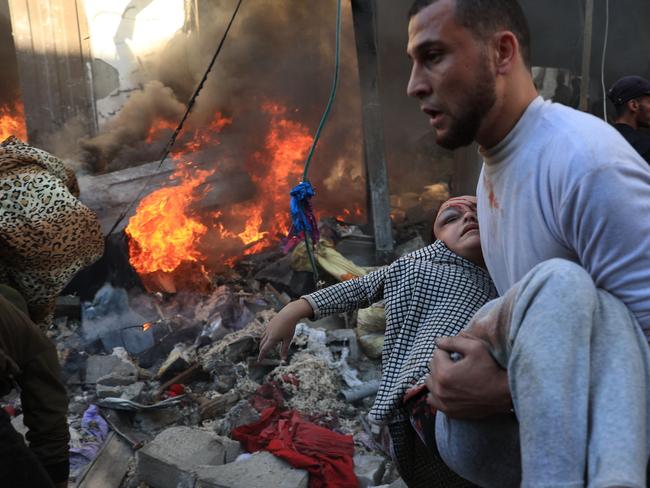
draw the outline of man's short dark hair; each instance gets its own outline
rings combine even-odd
[[[523,60],[527,67],[531,68],[531,42],[529,26],[522,9],[517,0],[455,0],[455,17],[458,23],[468,29],[479,39],[483,39],[500,30],[508,30],[513,32],[518,39]],[[438,0],[415,0],[408,14],[409,19]]]
[[[630,110],[628,106],[628,102],[621,104],[616,104],[614,105],[615,109],[616,117],[620,118],[630,113]]]

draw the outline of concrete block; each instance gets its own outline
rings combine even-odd
[[[96,380],[96,384],[101,384],[107,386],[125,386],[130,385],[136,382],[138,378],[138,370],[136,366],[128,362],[120,360],[115,366],[110,373],[100,377]]]
[[[369,454],[359,454],[354,456],[354,470],[359,482],[360,487],[364,488],[372,486],[376,486],[380,484],[385,470],[386,463],[386,459],[381,456]]]
[[[122,389],[120,397],[126,399],[134,401],[138,401],[145,387],[145,382],[137,382]]]
[[[307,471],[292,468],[285,462],[266,452],[258,452],[246,460],[218,466],[202,466],[197,471],[197,481],[196,488],[307,488],[309,479]]]
[[[194,488],[196,477],[195,471],[200,466],[208,465],[215,466],[220,465],[234,456],[234,447],[229,439],[225,440],[211,432],[189,427],[172,427],[160,433],[152,442],[137,452],[137,469],[139,481],[156,488]]]
[[[231,463],[235,461],[239,455],[243,453],[240,442],[234,440],[227,437],[219,437],[220,440],[225,450],[224,459],[224,464]]]
[[[118,357],[111,355],[106,356],[96,355],[88,356],[86,368],[85,382],[91,384],[96,383],[98,379],[111,373],[115,367],[116,367],[123,361]]]
[[[96,393],[97,397],[102,399],[112,397],[118,398],[121,397],[123,391],[122,387],[118,386],[112,386],[97,384],[96,387]]]
[[[106,441],[94,460],[89,465],[75,485],[78,488],[113,488],[119,486],[127,471],[130,463],[133,457],[133,451],[124,441],[115,434],[111,432]]]

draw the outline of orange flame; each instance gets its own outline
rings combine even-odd
[[[182,158],[183,154],[190,152],[195,152],[205,147],[212,147],[218,145],[220,142],[215,136],[223,131],[224,128],[232,124],[232,118],[226,117],[220,112],[217,112],[208,127],[200,128],[194,131],[190,141],[181,145],[182,148],[171,153],[174,158]]]
[[[24,114],[24,106],[22,102],[19,101],[12,107],[5,105],[0,106],[0,143],[12,135],[23,141],[27,141],[27,133]]]
[[[364,216],[364,212],[358,203],[354,205],[352,210],[348,209],[343,209],[341,214],[336,216],[335,218],[340,221],[344,222],[348,222],[351,218],[362,219]]]
[[[176,129],[177,123],[163,119],[156,119],[152,124],[148,131],[147,135],[145,139],[147,144],[152,144],[156,140],[160,138],[169,131],[172,131]]]
[[[268,234],[268,232],[260,232],[260,228],[262,224],[262,209],[260,208],[253,209],[253,214],[246,222],[245,230],[241,233],[237,235],[245,245],[253,243],[265,238]]]
[[[312,141],[307,127],[288,118],[286,107],[278,104],[265,103],[261,110],[269,115],[270,127],[264,141],[264,147],[256,152],[246,164],[251,180],[257,187],[256,200],[232,205],[199,217],[188,217],[188,211],[193,202],[202,198],[198,188],[214,171],[192,169],[192,173],[182,164],[171,178],[178,182],[176,186],[160,189],[143,199],[126,229],[129,236],[130,261],[138,273],[152,273],[156,271],[172,272],[185,262],[207,263],[215,261],[198,250],[208,234],[211,247],[215,240],[222,245],[215,253],[223,265],[232,266],[238,256],[259,252],[273,244],[269,237],[287,233],[289,220],[289,191],[300,179],[305,158]],[[185,153],[220,144],[216,136],[233,121],[218,112],[210,126],[195,131],[190,141],[181,144],[181,149],[171,154],[182,162]],[[170,124],[158,121],[150,130],[148,138],[156,138],[162,129],[170,129]]]
[[[145,332],[151,328],[153,324],[148,322],[142,325],[143,332]]]
[[[196,247],[200,238],[207,232],[208,228],[195,218],[188,215],[188,210],[194,199],[197,189],[214,171],[196,170],[190,175],[188,167],[180,166],[170,179],[181,181],[175,186],[162,188],[146,196],[139,204],[135,215],[130,219],[125,231],[130,238],[129,254],[131,263],[138,273],[151,273],[159,270],[172,273],[182,262],[199,262],[202,256]]]

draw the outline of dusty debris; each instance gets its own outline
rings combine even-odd
[[[341,412],[347,410],[347,405],[338,399],[338,395],[342,388],[342,381],[340,375],[334,370],[330,368],[325,360],[307,352],[300,352],[293,356],[290,365],[277,367],[268,377],[276,381],[291,395],[286,405],[293,409],[310,414],[329,412]]]
[[[261,363],[257,361],[259,339],[266,325],[284,304],[297,297],[292,290],[295,278],[305,272],[293,270],[290,284],[285,273],[291,258],[287,257],[278,266],[271,266],[278,253],[268,253],[268,257],[249,257],[246,264],[206,294],[182,292],[168,295],[127,291],[108,286],[102,288],[92,303],[83,304],[81,321],[74,316],[57,318],[58,329],[51,330],[70,389],[70,426],[77,443],[83,440],[81,418],[89,405],[96,405],[114,435],[86,473],[77,474],[86,484],[101,475],[113,461],[118,464],[113,478],[124,478],[120,488],[136,488],[141,480],[154,488],[186,483],[190,487],[227,486],[229,476],[251,475],[250,486],[267,486],[276,472],[279,486],[306,486],[308,474],[295,470],[266,452],[235,461],[232,456],[204,462],[211,467],[198,467],[193,449],[215,439],[227,440],[233,430],[260,421],[261,412],[270,407],[298,412],[318,425],[353,437],[357,456],[357,473],[362,486],[393,482],[383,446],[364,423],[380,375],[378,363],[367,357],[366,335],[383,336],[383,307],[374,307],[358,315],[344,314],[299,326],[287,363],[274,354]],[[321,257],[361,274],[367,269],[349,264],[342,255],[329,246]],[[281,275],[270,283],[255,280],[256,272],[264,266],[269,277],[276,271]],[[336,230],[339,243],[349,238]],[[351,233],[355,240],[365,239],[360,233]]]

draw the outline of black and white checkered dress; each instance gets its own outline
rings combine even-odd
[[[437,337],[455,335],[466,326],[476,311],[489,300],[497,297],[497,291],[487,271],[450,251],[440,240],[431,245],[402,257],[391,264],[360,278],[344,282],[303,297],[311,304],[316,318],[362,308],[381,300],[385,300],[386,326],[382,356],[382,380],[374,405],[369,415],[373,421],[380,423],[393,420],[405,392],[411,387],[424,382]]]

